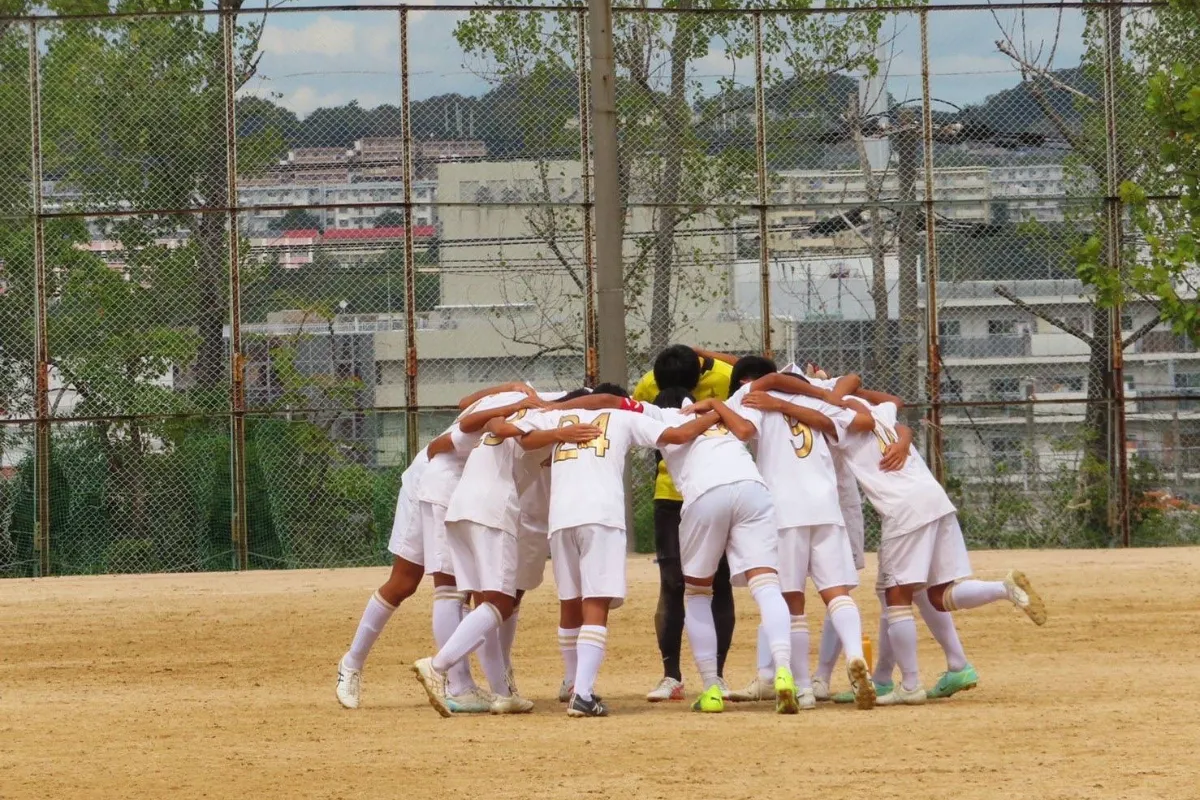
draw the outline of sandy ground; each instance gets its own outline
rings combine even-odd
[[[334,671],[369,594],[385,576],[381,569],[0,581],[0,798],[444,798],[783,798],[1184,798],[1200,796],[1197,646],[1200,549],[1163,550],[975,553],[977,574],[997,578],[1009,564],[1023,566],[1047,599],[1051,619],[1041,630],[1006,604],[957,615],[967,651],[982,676],[979,689],[922,707],[862,711],[825,705],[795,717],[777,717],[766,704],[735,707],[724,715],[694,715],[681,703],[651,706],[641,698],[659,676],[652,626],[657,570],[646,556],[630,560],[631,602],[615,613],[599,687],[613,707],[610,719],[570,720],[553,698],[560,676],[552,583],[528,596],[517,643],[517,672],[522,691],[539,703],[531,716],[441,719],[429,708],[407,665],[430,651],[428,588],[401,607],[367,664],[363,708],[346,712],[334,701]],[[754,604],[739,590],[739,627],[728,676],[739,685],[753,674]],[[921,625],[923,677],[930,685],[944,665]],[[878,604],[861,589],[857,594],[873,634]],[[821,615],[810,613],[815,645]]]

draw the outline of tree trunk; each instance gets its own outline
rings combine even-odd
[[[668,344],[672,333],[671,288],[675,255],[675,234],[679,216],[678,208],[682,179],[683,140],[691,123],[686,94],[686,69],[694,35],[694,21],[688,14],[681,14],[676,17],[676,29],[670,50],[671,66],[670,89],[664,110],[661,150],[663,161],[662,179],[654,198],[658,205],[653,248],[652,299],[649,338],[651,353],[656,353]],[[691,0],[682,0],[678,6],[681,11],[688,11],[692,5]]]

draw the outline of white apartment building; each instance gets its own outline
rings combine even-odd
[[[828,216],[832,208],[844,209],[862,205],[868,201],[866,179],[861,170],[786,170],[773,175],[770,201],[773,205],[807,206],[786,211],[801,220],[814,220]],[[941,215],[954,220],[990,222],[990,201],[993,195],[988,167],[975,167],[939,167],[934,170],[934,200],[941,204],[938,210]],[[899,185],[894,165],[884,174],[880,201],[896,201],[899,196]],[[923,170],[918,169],[914,187],[917,202],[924,201],[925,184]]]
[[[1063,221],[1062,199],[1068,194],[1063,165],[1059,163],[1046,163],[991,167],[989,171],[993,198],[998,201],[1004,200],[1013,221],[1033,221],[1046,223]]]
[[[395,203],[404,201],[404,183],[399,181],[380,182],[243,185],[239,185],[239,202],[244,208],[241,221],[244,234],[251,236],[263,236],[271,231],[272,225],[288,213],[283,209],[259,209],[254,206],[336,206],[331,208],[314,208],[309,212],[319,219],[324,229],[356,229],[376,227],[375,220],[386,211],[401,211],[397,207],[363,206],[345,207],[346,204]],[[418,227],[436,224],[436,181],[414,181],[412,194],[414,222]]]
[[[1090,345],[995,293],[998,282],[1045,316],[1064,321],[1090,335],[1092,307],[1077,280],[1031,280],[1023,281],[970,281],[940,284],[938,295],[942,401],[963,404],[943,410],[944,446],[950,468],[966,475],[990,474],[999,465],[1021,479],[1076,464],[1081,450],[1090,358]],[[874,305],[870,291],[873,272],[867,255],[773,260],[769,269],[776,356],[850,370],[860,368],[873,346]],[[1200,481],[1200,342],[1190,341],[1159,325],[1126,349],[1124,371],[1127,406],[1127,450],[1149,460],[1183,480]],[[747,259],[734,264],[732,314],[744,318],[759,316],[759,262]],[[1127,336],[1158,316],[1149,303],[1129,303],[1121,323]],[[893,254],[884,259],[890,319],[898,316],[898,265]],[[920,378],[923,383],[929,368],[922,324],[918,344]],[[916,287],[921,318],[926,314],[927,288],[923,282]],[[1037,404],[999,406],[1030,399]]]

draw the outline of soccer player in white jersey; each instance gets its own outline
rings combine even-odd
[[[417,489],[432,457],[452,452],[457,447],[465,447],[465,436],[456,423],[420,451],[403,473],[388,548],[394,557],[391,572],[387,580],[369,599],[349,649],[339,662],[336,695],[340,704],[349,709],[359,708],[361,699],[362,672],[369,654],[385,626],[401,602],[415,593],[425,572],[425,547],[416,495]],[[522,383],[508,383],[482,390],[462,399],[459,405],[463,411],[488,396],[506,391],[532,394],[534,390]],[[463,710],[487,711],[477,699],[471,695],[464,697]],[[456,597],[457,604],[456,613],[461,613],[462,601]]]
[[[925,587],[932,607],[940,611],[967,609],[1006,599],[1041,626],[1047,618],[1044,603],[1023,573],[1011,570],[1003,582],[970,579],[972,571],[954,506],[912,445],[912,430],[897,423],[897,404],[887,401],[874,406],[856,397],[846,397],[846,405],[859,404],[871,413],[874,423],[873,430],[841,436],[836,446],[845,449],[850,467],[882,520],[879,584],[884,587],[886,602],[886,637],[901,671],[901,682],[878,699],[881,705],[921,704],[928,696],[919,679],[915,622],[912,609],[914,594]],[[892,456],[891,467],[906,452],[907,457],[898,469],[886,469],[880,458]]]
[[[861,617],[848,591],[859,583],[839,501],[836,474],[827,438],[834,440],[850,429],[870,428],[870,415],[852,412],[803,395],[772,394],[756,390],[761,384],[740,387],[730,401],[730,407],[745,420],[745,426],[735,430],[740,436],[756,438],[758,464],[775,500],[777,523],[780,530],[779,557],[782,588],[792,616],[792,667],[798,681],[802,709],[816,706],[808,666],[808,633],[804,605],[804,585],[811,576],[847,652],[847,670],[858,708],[869,709],[875,705],[875,693],[863,655]]]
[[[721,400],[705,401],[722,420],[688,443],[663,445],[661,451],[669,473],[683,498],[680,528],[680,552],[685,585],[685,626],[704,689],[692,707],[695,711],[720,712],[725,706],[717,668],[718,643],[712,608],[714,579],[722,556],[727,556],[732,584],[749,586],[761,614],[761,624],[772,655],[774,693],[777,713],[795,713],[800,709],[791,668],[792,657],[789,610],[781,591],[778,567],[778,532],[771,494],[751,455],[729,426],[741,422]],[[668,425],[678,426],[693,419],[677,410],[693,404],[684,389],[662,389],[653,405],[645,403],[643,413]]]
[[[521,437],[521,445],[534,451],[550,441],[556,428],[572,424],[592,424],[601,430],[601,435],[581,444],[558,443],[552,452],[549,525],[553,570],[564,617],[575,617],[581,621],[577,642],[577,667],[567,711],[571,717],[606,716],[607,708],[592,692],[606,646],[608,611],[623,604],[626,590],[625,570],[626,546],[624,483],[625,455],[631,447],[651,448],[688,442],[719,421],[715,412],[677,427],[670,428],[643,415],[623,410],[530,411],[523,421],[538,429]]]
[[[495,696],[490,705],[491,713],[523,713],[532,709],[532,703],[514,693],[504,661],[499,635],[502,624],[511,617],[516,604],[519,550],[517,540],[519,501],[514,472],[517,443],[490,433],[482,437],[466,460],[462,475],[446,509],[446,537],[458,588],[481,596],[481,601],[462,621],[434,657],[416,660],[412,668],[428,694],[431,705],[445,717],[454,711],[447,697],[447,673],[482,645],[481,661]],[[589,441],[602,433],[596,426],[568,426],[551,432],[557,442],[577,443]],[[494,402],[512,401],[496,419],[511,414],[522,432],[533,429],[517,418],[528,401],[500,395]]]
[[[458,590],[454,574],[453,561],[446,538],[445,515],[451,497],[460,479],[467,457],[483,435],[482,428],[492,418],[506,416],[528,405],[544,405],[533,395],[516,402],[513,394],[493,394],[479,400],[463,412],[455,424],[461,436],[453,436],[454,450],[432,458],[419,483],[417,493],[423,540],[426,575],[432,576],[434,591],[432,615],[434,639],[439,648],[444,647],[463,619],[467,610],[465,594]],[[491,710],[491,697],[480,691],[471,677],[469,662],[463,658],[453,664],[448,676],[447,707],[454,712],[486,712]]]
[[[946,657],[947,668],[927,695],[932,698],[944,698],[977,685],[978,677],[974,667],[968,662],[951,614],[934,608],[929,601],[927,592],[923,590],[914,594],[914,603]],[[803,392],[814,386],[827,392],[826,400],[837,405],[844,396],[860,392],[875,402],[892,402],[901,407],[901,399],[879,392],[862,389],[860,376],[850,374],[832,379],[810,362],[803,372],[793,363],[784,368],[771,384],[782,391]],[[862,502],[857,483],[841,448],[831,448],[838,477],[838,490],[857,569],[861,572],[865,565]],[[831,695],[829,688],[832,671],[841,653],[841,641],[828,614],[824,622],[813,684],[815,699],[846,703],[854,702],[854,693],[849,691]],[[886,614],[880,614],[880,630],[872,679],[879,697],[893,690],[891,676],[895,665],[886,631]],[[902,467],[908,451],[894,446],[881,457],[881,468],[885,471]],[[881,609],[887,606],[883,587],[876,586]],[[789,376],[803,377],[799,381]]]

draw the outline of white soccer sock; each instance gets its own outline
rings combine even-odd
[[[464,602],[464,595],[452,586],[434,587],[432,611],[432,623],[434,640],[439,650],[445,646],[463,619],[468,610]],[[464,659],[452,667],[447,674],[448,680],[447,691],[452,695],[460,695],[468,691],[474,684],[470,671],[470,662]]]
[[[796,685],[801,689],[810,688],[812,683],[809,671],[809,656],[810,638],[806,615],[802,614],[790,616],[791,666]]]
[[[957,671],[963,669],[968,663],[951,614],[934,608],[928,597],[927,592],[923,590],[914,595],[914,601],[924,621],[935,639],[941,646],[945,654],[949,671]]]
[[[700,586],[685,583],[684,591],[685,613],[685,628],[702,683],[702,689],[706,690],[717,683],[718,674],[717,665],[717,637],[712,609],[713,591],[711,586]]]
[[[573,685],[578,665],[577,652],[577,642],[580,632],[580,628],[565,629],[560,627],[558,631],[558,642],[564,666],[564,681]]]
[[[887,606],[888,634],[895,657],[901,668],[903,685],[907,689],[916,689],[920,684],[920,680],[917,650],[917,633],[912,607],[908,606]]]
[[[482,645],[486,637],[500,626],[502,619],[499,611],[491,604],[486,602],[481,604],[465,617],[445,644],[433,658],[432,665],[437,672],[446,674],[453,665],[461,662],[465,663],[468,655]]]
[[[878,635],[876,658],[876,662],[873,669],[872,680],[879,684],[887,684],[892,682],[892,676],[895,666],[895,661],[888,631],[887,604],[884,592],[877,592],[881,608]]]
[[[790,669],[791,656],[790,613],[782,594],[778,575],[774,573],[762,573],[750,579],[748,583],[752,596],[759,608],[763,625],[766,630],[767,638],[775,668],[784,667]]]
[[[990,603],[1007,598],[1007,593],[1003,582],[993,581],[967,580],[956,584],[946,589],[943,594],[943,605],[946,611],[965,610],[975,608]]]
[[[388,604],[376,591],[368,601],[361,618],[350,648],[344,659],[347,666],[352,669],[361,670],[372,648],[396,607]]]
[[[510,617],[502,623],[499,634],[505,668],[511,670],[512,668],[512,650],[514,645],[517,629],[519,611],[519,607],[515,607]]]
[[[492,693],[504,697],[510,696],[512,691],[507,681],[507,674],[503,654],[503,648],[501,637],[503,622],[499,627],[488,632],[484,637],[482,642],[477,651],[477,656]]]
[[[761,623],[758,627],[757,644],[757,673],[759,678],[763,680],[769,680],[773,679],[774,673],[774,661],[765,627]]]
[[[862,623],[858,608],[853,599],[847,595],[842,595],[834,598],[829,604],[827,610],[828,617],[836,629],[846,655],[847,661],[863,658],[862,639]]]
[[[586,700],[591,700],[596,678],[605,654],[607,631],[606,626],[584,625],[579,629],[577,644],[578,662],[575,676],[574,691],[580,697]]]
[[[819,646],[818,661],[815,677],[821,679],[828,685],[831,679],[832,672],[842,651],[842,644],[835,627],[827,613],[822,628],[822,634]]]

